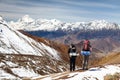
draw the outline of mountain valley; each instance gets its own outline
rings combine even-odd
[[[68,52],[69,44],[74,43],[77,48],[77,52],[80,54],[77,58],[76,63],[76,68],[77,70],[81,69],[82,65],[82,62],[83,58],[80,52],[82,48],[82,44],[84,39],[89,39],[91,43],[93,50],[90,56],[90,62],[89,66],[90,68],[95,67],[99,67],[109,65],[120,64],[120,54],[120,37],[119,39],[120,34],[119,25],[118,25],[114,23],[109,23],[103,20],[99,21],[92,21],[87,23],[83,22],[71,23],[64,23],[60,21],[54,19],[52,20],[45,20],[47,19],[41,20],[35,20],[31,18],[28,16],[24,16],[23,18],[18,20],[18,22],[6,22],[1,16],[0,21],[0,70],[1,76],[0,74],[0,79],[19,79],[44,76],[45,77],[44,75],[52,75],[54,73],[56,74],[67,72],[67,76],[70,72],[69,71],[69,57]]]

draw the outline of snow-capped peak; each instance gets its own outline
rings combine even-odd
[[[102,28],[111,29],[115,29],[116,27],[117,26],[113,23],[108,22],[104,20],[95,20],[90,22],[89,23],[91,28],[96,29],[104,29]]]
[[[24,16],[20,19],[17,21],[21,22],[24,22],[29,23],[34,21],[35,20],[30,17],[28,16],[30,15],[26,15]]]

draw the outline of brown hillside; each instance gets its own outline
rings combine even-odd
[[[104,58],[100,59],[99,60],[94,62],[94,65],[97,65],[95,66],[100,65],[115,64],[120,64],[120,52],[118,53],[112,52],[114,53],[111,53],[105,56]]]

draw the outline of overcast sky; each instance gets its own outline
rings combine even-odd
[[[109,22],[115,22],[119,24],[120,24],[120,0],[0,0],[0,15],[4,17],[7,20],[11,20],[15,21],[22,17],[23,16],[27,14],[28,15],[34,19],[42,18],[49,19],[57,19],[63,22],[79,22],[84,21],[99,20],[103,20],[103,19]]]

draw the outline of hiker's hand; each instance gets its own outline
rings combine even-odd
[[[90,51],[92,51],[92,47],[91,46]]]

